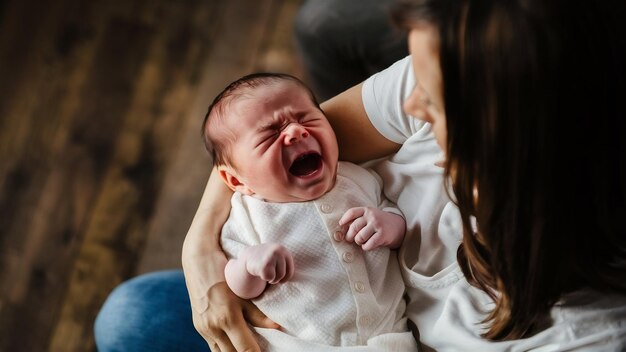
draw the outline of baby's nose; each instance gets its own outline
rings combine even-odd
[[[309,135],[308,131],[301,125],[297,123],[291,123],[285,128],[283,132],[285,136],[285,144],[290,145],[308,137]]]

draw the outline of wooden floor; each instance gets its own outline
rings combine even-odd
[[[180,267],[180,249],[208,176],[210,161],[203,150],[199,128],[209,102],[229,82],[246,73],[262,70],[279,71],[302,75],[293,50],[291,24],[301,0],[0,0],[0,351],[95,351],[92,330],[93,319],[109,291],[122,281],[144,271]]]

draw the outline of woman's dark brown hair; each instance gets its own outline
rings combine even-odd
[[[588,1],[415,0],[399,2],[391,13],[394,21],[407,30],[427,23],[438,29],[448,135],[446,149],[447,158],[446,175],[450,182],[463,220],[464,234],[458,253],[458,261],[468,281],[488,293],[496,304],[485,320],[487,327],[483,337],[495,340],[506,340],[526,337],[540,330],[548,323],[550,309],[573,291],[586,288],[602,292],[626,292],[626,37],[624,27],[626,12],[624,0]],[[471,225],[474,216],[477,226]]]

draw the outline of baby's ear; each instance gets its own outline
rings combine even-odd
[[[247,195],[253,195],[254,191],[249,188],[246,184],[244,184],[234,171],[232,168],[226,167],[218,167],[219,174],[222,179],[231,190]]]

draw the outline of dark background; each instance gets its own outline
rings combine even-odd
[[[120,282],[139,273],[168,268],[179,268],[182,242],[202,194],[210,169],[210,161],[202,146],[199,129],[208,104],[226,84],[244,74],[256,71],[280,71],[302,76],[293,48],[291,25],[300,0],[53,0],[0,0],[0,351],[94,351],[92,323],[107,294]]]

